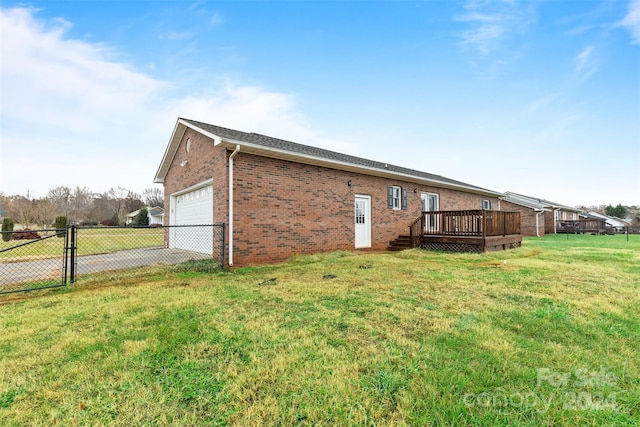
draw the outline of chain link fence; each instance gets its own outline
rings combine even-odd
[[[164,264],[177,264],[193,260],[211,260],[224,267],[225,261],[225,224],[220,224],[201,225],[132,227],[81,227],[71,226],[64,230],[32,230],[5,232],[10,238],[5,237],[0,243],[0,294],[19,292],[62,286],[71,283],[89,274]]]
[[[3,231],[0,243],[0,294],[63,286],[64,282],[66,259],[66,230],[44,229],[38,230]]]
[[[215,224],[211,225],[196,225],[153,227],[77,227],[75,243],[75,264],[73,269],[72,282],[84,275],[98,272],[125,269],[162,264],[176,264],[192,260],[202,260],[207,259],[216,260],[220,265],[224,265],[224,224]]]

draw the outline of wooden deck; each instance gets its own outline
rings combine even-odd
[[[462,210],[460,211],[442,211],[422,212],[420,217],[410,224],[410,236],[402,236],[390,243],[389,250],[397,250],[406,247],[412,248],[419,247],[425,249],[461,252],[482,252],[507,249],[519,247],[522,241],[520,217],[520,212],[485,210]]]
[[[576,220],[558,220],[556,224],[556,233],[585,234],[585,233],[596,234],[614,234],[614,231],[612,227],[608,225],[604,219],[580,219]]]

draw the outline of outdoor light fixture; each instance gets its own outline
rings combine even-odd
[[[183,167],[187,165],[188,164],[188,160],[183,160],[180,164],[181,167]]]
[[[347,184],[350,188],[352,185],[352,181],[350,178],[347,183]]]

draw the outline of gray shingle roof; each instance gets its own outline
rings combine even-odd
[[[503,200],[509,201],[529,207],[539,209],[543,209],[560,208],[564,209],[578,212],[580,210],[570,206],[557,203],[553,202],[540,198],[533,197],[511,192],[506,192]]]
[[[297,154],[316,157],[339,162],[397,173],[459,186],[467,187],[488,192],[497,192],[441,176],[403,167],[353,156],[302,144],[292,142],[255,133],[248,133],[209,124],[189,119],[182,118],[182,120],[211,134],[227,139],[253,144],[267,148],[280,150]]]

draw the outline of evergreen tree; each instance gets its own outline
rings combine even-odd
[[[58,233],[60,233],[66,229],[68,222],[68,220],[66,216],[58,216],[55,218],[54,227]],[[63,232],[62,234],[58,234],[58,237],[62,238],[64,236]]]
[[[625,218],[627,211],[625,207],[620,204],[618,204],[618,205],[614,207],[611,205],[606,206],[605,210],[605,214],[609,216],[620,218]]]
[[[2,229],[2,240],[6,242],[11,240],[13,235],[12,232],[14,228],[14,223],[12,219],[10,218],[4,218],[2,224],[1,231]]]
[[[144,208],[141,208],[136,216],[133,221],[133,225],[136,226],[147,226],[149,225],[149,221],[148,212],[147,208],[143,207]]]

